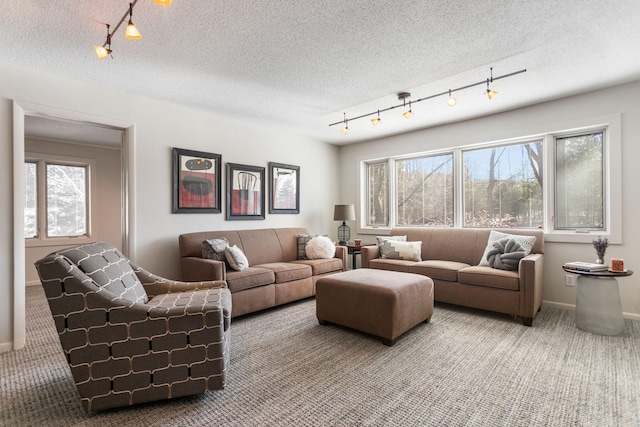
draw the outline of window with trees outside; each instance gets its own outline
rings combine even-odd
[[[24,220],[24,233],[26,239],[39,240],[67,238],[89,235],[89,164],[67,164],[60,162],[54,162],[43,159],[26,159],[25,164],[25,197]]]
[[[586,127],[581,130],[548,134],[507,142],[480,144],[467,147],[455,147],[445,151],[401,156],[362,162],[367,183],[363,197],[367,204],[363,211],[369,214],[363,218],[362,229],[404,226],[419,226],[489,228],[535,228],[558,235],[553,239],[573,239],[559,236],[574,233],[622,234],[615,218],[620,216],[619,193],[613,197],[605,192],[607,188],[616,188],[620,178],[619,167],[612,167],[607,160],[607,153],[611,151],[616,162],[620,162],[619,120],[614,126],[616,135],[615,150],[609,147],[609,125]],[[583,235],[577,241],[588,241],[588,235]]]

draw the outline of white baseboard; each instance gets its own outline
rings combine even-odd
[[[543,301],[543,306],[557,308],[571,311],[575,311],[575,304],[568,304],[549,301]],[[640,320],[640,314],[623,312],[623,317],[627,319],[636,320]]]
[[[34,281],[26,281],[25,284],[27,286],[32,286],[41,285],[41,282],[38,280]]]
[[[4,343],[0,343],[0,353],[5,352],[12,351],[13,349],[13,343],[11,342],[6,342]]]

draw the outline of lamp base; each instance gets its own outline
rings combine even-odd
[[[338,241],[338,245],[343,246],[348,246],[349,244],[349,242],[348,241],[340,240],[342,241]]]

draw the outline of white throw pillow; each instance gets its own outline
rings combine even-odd
[[[382,258],[387,259],[395,259],[415,261],[421,261],[421,241],[409,242],[394,240],[385,240],[382,244],[380,248],[382,254]]]
[[[306,245],[305,252],[306,250],[306,257],[309,259],[323,259],[334,258],[336,249],[334,243],[328,237],[324,236],[316,236],[311,239]]]
[[[525,256],[530,254],[534,244],[536,240],[535,236],[514,235],[491,230],[491,231],[486,248],[479,264],[479,266],[490,266],[489,262],[487,258],[488,253],[494,248],[493,244],[498,241],[505,238],[512,239],[521,245],[525,252]]]
[[[249,263],[248,260],[244,254],[241,249],[235,245],[233,246],[227,246],[225,249],[225,253],[226,259],[230,266],[233,270],[241,271],[249,267]]]

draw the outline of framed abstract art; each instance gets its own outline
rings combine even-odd
[[[269,191],[270,195],[269,214],[299,214],[300,210],[300,167],[292,165],[270,162],[269,165]]]
[[[172,213],[221,213],[221,155],[211,153],[173,148],[173,192]]]
[[[226,204],[227,220],[265,220],[265,168],[261,167],[231,163],[226,163],[227,176],[226,181],[227,192],[226,190],[227,199]]]

